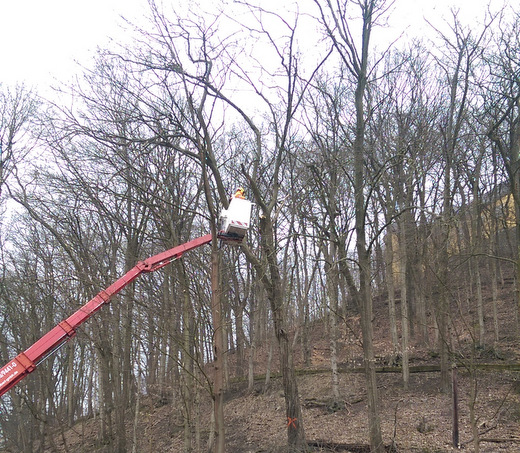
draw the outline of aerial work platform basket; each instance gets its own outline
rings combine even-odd
[[[239,198],[232,198],[229,205],[228,209],[222,209],[220,216],[220,229],[219,236],[222,238],[228,238],[232,240],[239,240],[243,239],[250,225],[252,206],[252,202],[248,200]]]

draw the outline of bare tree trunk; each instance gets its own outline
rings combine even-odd
[[[272,341],[270,337],[268,340],[269,349],[268,350],[268,354],[265,373],[264,388],[264,392],[266,392],[270,388],[271,382],[272,359],[273,357],[273,345],[274,337]],[[273,332],[273,338],[274,336],[274,330]]]
[[[368,207],[370,200],[366,195],[367,176],[365,167],[368,151],[365,147],[365,137],[366,127],[364,98],[366,93],[369,67],[369,47],[374,15],[381,14],[385,7],[385,2],[370,0],[355,3],[359,8],[362,19],[362,31],[358,41],[354,40],[349,20],[348,3],[337,3],[314,0],[319,9],[322,23],[334,47],[345,66],[355,80],[354,106],[355,110],[355,129],[353,147],[353,181],[356,245],[359,276],[359,287],[358,291],[349,270],[343,265],[343,273],[346,278],[360,309],[368,404],[368,419],[371,450],[376,453],[384,452],[378,408],[378,397],[373,340],[373,302],[371,290],[372,273],[371,268],[371,251],[367,244],[367,233],[366,228]],[[347,252],[340,250],[341,255]]]
[[[184,415],[184,451],[188,453],[192,451],[192,436],[193,404],[193,388],[195,384],[193,380],[193,371],[194,373],[193,360],[192,339],[194,334],[191,330],[191,318],[192,320],[190,294],[185,272],[185,268],[182,262],[179,262],[177,267],[179,282],[182,294],[182,323],[183,345],[181,354],[182,360],[182,366],[180,372],[183,377],[180,383],[183,401]]]
[[[478,423],[479,418],[476,413],[477,407],[477,381],[476,372],[472,363],[469,375],[471,379],[471,388],[469,398],[469,408],[470,414],[469,414],[473,437],[473,443],[474,453],[479,453],[480,449],[480,437]]]
[[[255,350],[256,346],[252,339],[250,346],[249,345],[248,364],[248,392],[252,392],[254,389],[254,362]]]
[[[334,405],[340,404],[341,398],[339,390],[339,376],[338,371],[337,348],[337,334],[338,334],[336,313],[330,313],[330,333],[331,355],[331,380],[333,400]]]
[[[140,408],[141,386],[141,371],[138,363],[138,370],[139,368],[137,379],[137,392],[135,400],[135,406],[134,411],[135,411],[133,423],[132,448],[132,453],[138,453],[138,428],[140,413]]]
[[[455,448],[459,448],[460,444],[459,435],[459,414],[458,405],[459,401],[458,394],[458,389],[457,368],[453,363],[451,372],[452,374],[452,416],[453,420],[452,429],[452,446]]]
[[[399,349],[399,345],[397,328],[395,287],[394,259],[393,240],[396,236],[392,232],[388,232],[386,236],[385,259],[386,257],[386,282],[388,294],[389,318],[392,345],[393,349],[393,360],[397,358]]]
[[[440,263],[440,278],[439,299],[436,306],[437,312],[437,322],[439,338],[440,366],[441,372],[440,383],[441,389],[444,393],[448,393],[450,389],[449,362],[449,344],[450,344],[448,323],[449,321],[449,310],[450,304],[448,292],[446,286],[448,271],[448,262],[447,249],[441,252],[442,256]],[[447,240],[447,236],[445,236],[445,240]]]
[[[114,331],[114,341],[112,353],[111,367],[109,368],[110,381],[113,393],[113,402],[112,409],[114,416],[114,445],[113,449],[114,453],[126,453],[126,406],[124,396],[123,378],[126,374],[122,368],[124,361],[124,348],[123,344],[125,331],[121,332],[121,325],[117,325]],[[112,305],[114,307],[114,313],[117,313],[115,318],[117,323],[121,323],[121,302]]]
[[[109,444],[112,437],[111,407],[112,401],[109,386],[108,366],[102,356],[103,354],[102,350],[98,348],[98,364],[99,402],[99,420],[100,428],[98,432],[99,441],[103,445]]]
[[[477,256],[474,261],[474,265],[475,267],[474,272],[476,289],[477,293],[476,297],[477,301],[477,310],[479,329],[479,347],[483,348],[485,344],[485,334],[486,332],[484,318],[484,309],[482,289],[482,285],[480,267],[481,259]]]
[[[366,240],[366,222],[365,173],[364,167],[365,159],[365,147],[364,142],[365,126],[364,97],[367,79],[366,69],[372,10],[376,2],[372,2],[367,11],[365,27],[367,35],[363,37],[363,49],[364,61],[360,70],[355,96],[356,118],[356,130],[354,144],[354,178],[355,212],[356,247],[359,265],[359,277],[361,320],[367,391],[369,428],[371,450],[376,453],[384,451],[380,422],[378,404],[378,395],[373,340],[373,302],[370,283],[371,279],[370,253]]]
[[[364,143],[365,125],[363,100],[366,84],[366,73],[362,72],[358,80],[355,97],[356,115],[356,131],[354,143],[354,181],[356,248],[358,257],[359,279],[359,298],[361,314],[361,322],[367,391],[370,443],[372,451],[376,453],[384,452],[378,406],[378,396],[375,361],[373,341],[373,302],[370,283],[371,279],[370,253],[366,241],[366,203],[365,194]]]
[[[332,395],[334,404],[339,404],[340,400],[338,367],[337,362],[337,337],[338,333],[337,324],[338,299],[339,295],[339,287],[337,267],[335,260],[337,259],[336,244],[331,242],[328,251],[324,249],[325,255],[325,265],[326,281],[327,297],[329,305],[329,328],[330,345],[331,375]]]
[[[475,170],[475,174],[472,175],[473,185],[473,192],[472,196],[473,200],[472,224],[472,233],[470,236],[470,240],[472,252],[472,259],[470,265],[473,265],[473,275],[475,279],[475,283],[477,304],[477,310],[479,330],[479,347],[484,347],[485,341],[484,305],[482,292],[481,265],[482,261],[481,256],[483,252],[483,242],[484,240],[482,230],[482,215],[481,202],[479,194],[479,184],[481,173],[481,166],[484,150],[480,154]]]
[[[258,273],[261,277],[272,310],[275,335],[279,346],[280,356],[280,364],[286,407],[288,446],[291,451],[305,451],[307,447],[304,430],[300,402],[291,346],[286,318],[285,302],[283,287],[275,249],[274,228],[267,210],[260,218],[260,235],[264,262],[260,261],[247,247],[243,247],[247,257],[256,268]],[[262,200],[258,192],[258,199]]]
[[[489,262],[490,275],[492,290],[493,317],[494,331],[494,346],[495,350],[497,349],[499,340],[499,332],[498,309],[498,285],[497,264],[495,259],[491,258]]]
[[[437,306],[437,322],[439,330],[439,343],[441,378],[441,390],[446,393],[450,391],[449,358],[449,346],[450,342],[448,325],[451,307],[448,288],[449,260],[450,223],[452,208],[451,188],[452,184],[451,171],[452,173],[453,147],[445,152],[445,158],[443,198],[442,215],[440,219],[439,266],[438,270],[439,286],[439,300]],[[457,86],[455,82],[452,87],[452,91],[456,90]],[[454,104],[451,109],[455,109]]]
[[[402,358],[402,370],[403,384],[405,389],[408,389],[410,373],[409,368],[409,304],[407,286],[408,288],[408,260],[407,231],[407,216],[405,212],[401,218],[399,232],[400,230],[400,269],[401,304]]]
[[[67,377],[67,422],[69,427],[73,426],[74,420],[75,411],[74,384],[74,346],[71,342],[67,347],[68,351]],[[84,370],[80,370],[80,372],[84,372]]]
[[[252,287],[252,293],[250,299],[249,329],[249,339],[248,362],[248,391],[251,392],[254,390],[254,363],[257,341],[258,343],[258,334],[260,330],[259,323],[259,319],[260,315],[257,309],[257,297],[254,291],[256,284],[253,278]]]
[[[224,351],[223,325],[221,299],[220,282],[220,252],[218,248],[218,241],[212,241],[211,266],[211,285],[212,291],[211,304],[213,323],[213,341],[214,363],[214,378],[212,395],[214,403],[215,431],[215,439],[214,448],[215,453],[225,453],[225,435],[224,412],[224,371],[223,367]]]

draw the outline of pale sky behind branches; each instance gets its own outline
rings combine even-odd
[[[108,46],[111,38],[116,43],[127,38],[127,34],[121,32],[121,15],[134,23],[142,22],[149,9],[147,0],[91,0],[87,1],[71,0],[1,0],[0,17],[0,84],[11,85],[23,82],[30,86],[44,87],[62,80],[66,80],[79,71],[77,63],[87,66],[96,48]],[[437,27],[442,27],[445,20],[451,18],[450,8],[459,9],[462,22],[470,24],[483,22],[489,0],[395,0],[389,23],[392,27],[388,30],[375,29],[373,40],[381,39],[382,44],[387,44],[403,31],[405,37],[432,35],[431,28],[423,19],[426,18]],[[195,8],[197,3],[205,5],[205,1],[163,0],[164,4]],[[312,0],[299,0],[298,9],[314,6]],[[501,9],[504,0],[491,0],[492,9]],[[293,3],[295,0],[277,0],[272,4]],[[208,0],[207,5],[214,3]]]

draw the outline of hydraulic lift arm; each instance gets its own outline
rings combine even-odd
[[[4,394],[30,373],[47,357],[76,334],[76,329],[104,305],[109,303],[110,299],[143,273],[150,273],[162,268],[180,257],[186,252],[211,242],[213,236],[209,234],[190,241],[142,261],[107,288],[103,290],[69,317],[61,322],[31,346],[0,369],[0,397]]]

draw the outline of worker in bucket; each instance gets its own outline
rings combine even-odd
[[[245,199],[245,190],[241,187],[239,188],[238,188],[234,195],[234,198]]]

